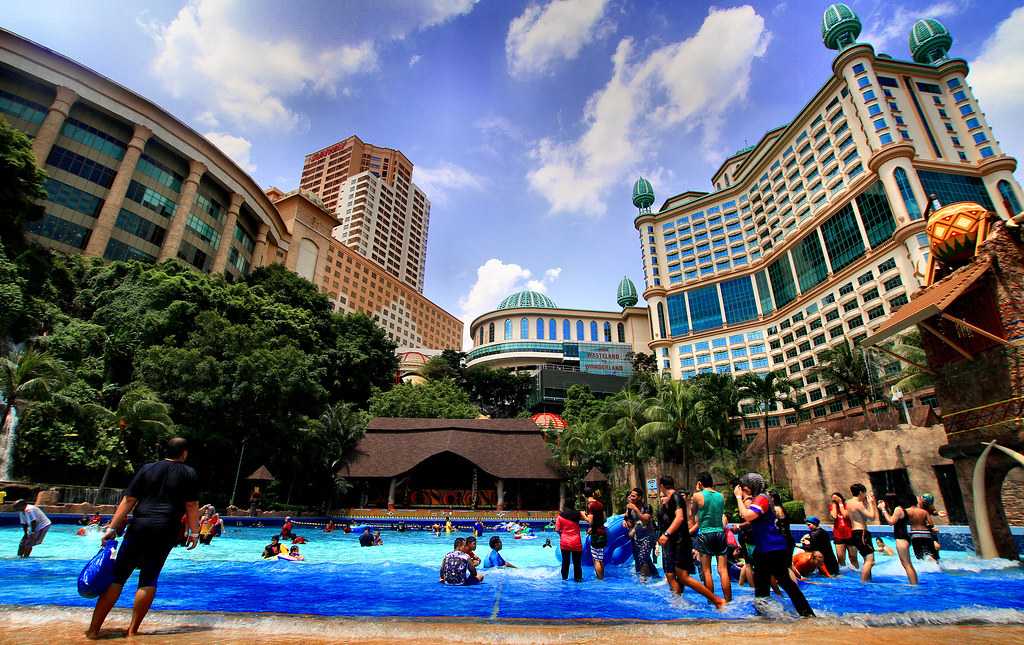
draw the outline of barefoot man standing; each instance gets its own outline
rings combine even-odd
[[[199,532],[198,493],[198,478],[194,469],[184,463],[189,455],[185,438],[176,437],[167,442],[165,460],[144,465],[137,473],[127,489],[101,542],[113,539],[126,527],[129,512],[133,512],[133,520],[125,533],[115,561],[113,583],[98,599],[86,637],[97,639],[102,624],[119,597],[126,581],[135,569],[139,569],[138,589],[135,595],[131,622],[127,633],[128,637],[135,636],[155,597],[157,580],[171,548],[178,542],[181,519],[185,514],[190,532],[186,540],[188,550],[195,548]]]

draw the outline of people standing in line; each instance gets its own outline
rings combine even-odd
[[[568,580],[570,560],[573,568],[573,578],[575,582],[582,582],[583,578],[582,571],[582,544],[580,522],[583,516],[570,503],[561,511],[556,519],[555,530],[560,536],[560,547],[562,559],[561,564],[561,574],[563,580]]]
[[[850,486],[852,496],[847,505],[852,531],[851,542],[864,561],[861,570],[861,582],[870,582],[874,559],[874,548],[871,535],[868,529],[868,522],[877,519],[877,511],[876,504],[873,494],[868,493],[866,487],[860,483],[856,483]]]
[[[764,492],[764,478],[759,473],[749,473],[741,477],[734,491],[740,517],[750,524],[750,539],[754,542],[753,563],[755,583],[755,605],[759,612],[763,612],[764,599],[770,598],[772,577],[776,578],[779,584],[786,592],[798,613],[804,617],[814,616],[813,611],[798,586],[789,575],[792,547],[780,529],[771,499]]]
[[[128,487],[102,539],[103,543],[115,538],[128,524],[128,515],[132,512],[133,520],[126,530],[114,564],[113,584],[98,598],[86,637],[97,638],[103,623],[119,597],[126,581],[135,569],[139,569],[138,589],[135,595],[132,616],[127,636],[135,636],[155,597],[158,579],[167,557],[176,542],[182,515],[186,515],[190,534],[185,538],[188,550],[196,547],[199,529],[198,498],[198,477],[196,471],[185,463],[188,456],[188,443],[184,438],[174,437],[167,442],[166,459],[145,465],[138,471]]]
[[[726,604],[725,600],[717,596],[700,582],[691,576],[690,571],[694,568],[692,543],[687,516],[688,505],[683,494],[675,489],[674,479],[670,476],[661,476],[659,480],[659,489],[661,496],[661,505],[658,512],[659,526],[662,533],[658,540],[662,550],[662,564],[666,579],[675,594],[682,595],[684,585],[699,593],[716,606],[720,608]]]
[[[704,584],[709,590],[714,591],[711,564],[711,558],[715,558],[723,596],[727,603],[732,600],[732,594],[727,555],[729,549],[724,530],[724,496],[715,490],[712,476],[708,473],[700,473],[697,478],[696,491],[691,498],[692,507],[691,512],[692,529],[697,532],[694,538],[694,546],[700,557],[701,575]]]
[[[643,489],[633,488],[628,495],[624,522],[628,529],[632,541],[635,570],[644,582],[649,578],[657,576],[657,571],[652,559],[655,544],[657,536],[653,521],[654,514],[649,504],[645,502]]]
[[[604,550],[607,544],[607,531],[605,525],[605,510],[601,500],[602,494],[600,488],[595,488],[588,493],[586,512],[583,516],[590,525],[590,551],[594,566],[595,575],[597,579],[604,579]]]
[[[848,549],[851,545],[852,531],[849,519],[849,515],[844,496],[838,492],[834,492],[831,497],[830,508],[830,515],[833,521],[833,539],[835,546],[837,559],[840,566],[845,566],[848,550],[851,566],[858,568],[856,549]]]
[[[883,500],[878,501],[878,508],[882,517],[893,527],[893,534],[895,541],[896,549],[900,562],[906,573],[910,585],[918,585],[918,576],[910,557],[910,537],[909,525],[910,517],[904,507],[899,504],[897,496],[893,493],[888,493]]]
[[[17,553],[19,558],[29,558],[34,547],[42,544],[51,525],[51,521],[41,509],[23,499],[18,499],[13,506],[14,510],[19,513],[19,520],[23,530],[23,535],[19,542]]]
[[[808,552],[818,551],[822,554],[824,565],[830,576],[836,576],[840,574],[839,563],[833,550],[831,540],[826,530],[821,527],[819,517],[811,516],[806,519],[808,534],[804,536],[800,543],[800,547]]]

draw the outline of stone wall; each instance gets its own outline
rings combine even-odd
[[[1024,467],[1017,467],[1008,473],[1002,485],[1001,494],[1004,511],[1010,525],[1017,526],[1024,526]]]
[[[932,466],[953,463],[939,455],[938,448],[946,443],[946,435],[942,426],[921,427],[901,425],[891,429],[858,431],[851,435],[831,434],[823,429],[811,431],[804,439],[782,446],[782,458],[775,463],[776,471],[783,471],[795,498],[803,501],[807,515],[819,515],[824,519],[828,517],[828,501],[832,492],[837,491],[849,498],[849,484],[860,482],[871,488],[869,472],[906,468],[914,492],[918,494],[929,492],[935,495],[937,509],[946,510]],[[937,522],[945,521],[936,517]]]

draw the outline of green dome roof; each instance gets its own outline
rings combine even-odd
[[[952,37],[944,25],[937,20],[929,18],[918,20],[913,26],[909,38],[909,47],[914,60],[919,63],[928,64],[936,62],[946,58],[947,53],[953,42]]]
[[[549,297],[541,293],[534,291],[524,290],[510,295],[503,300],[498,307],[498,309],[535,308],[556,309],[556,305]]]
[[[822,38],[826,47],[835,50],[841,50],[855,43],[861,31],[861,22],[855,13],[846,5],[842,3],[836,3],[829,6],[824,12],[822,20]]]
[[[654,202],[655,196],[651,183],[641,176],[633,185],[632,202],[638,209],[644,210],[649,209]]]
[[[635,306],[638,301],[638,294],[634,283],[625,275],[618,285],[617,294],[617,302],[622,308]]]

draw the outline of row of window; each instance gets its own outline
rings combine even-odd
[[[105,188],[109,189],[116,176],[116,171],[93,160],[59,146],[53,146],[47,160],[47,164],[83,178]]]
[[[61,134],[67,138],[90,147],[101,153],[118,160],[122,159],[126,150],[126,145],[114,137],[82,122],[70,117],[65,119],[61,129]]]
[[[97,217],[104,202],[98,197],[50,177],[45,181],[45,189],[47,193],[47,198],[51,203],[58,204],[90,217]]]
[[[538,318],[535,322],[535,333],[534,338],[540,340],[559,340],[557,335],[558,325],[556,319],[548,319]],[[596,320],[589,323],[590,341],[595,342],[613,342],[612,325],[606,320],[600,328]],[[529,339],[531,328],[530,318],[522,318],[520,322],[519,339]],[[562,340],[571,341],[573,328],[569,319],[562,319]],[[585,334],[586,326],[582,320],[577,320],[575,324],[576,341],[586,341]],[[513,340],[513,323],[512,319],[505,319],[504,324],[504,340]],[[619,321],[616,326],[617,343],[626,343],[625,325]],[[496,336],[495,322],[490,322],[487,327],[486,342],[491,343],[495,342]],[[485,328],[481,325],[478,331],[478,345],[484,345]]]
[[[215,249],[219,247],[220,241],[220,233],[209,224],[190,213],[187,218],[185,226],[201,239]]]

